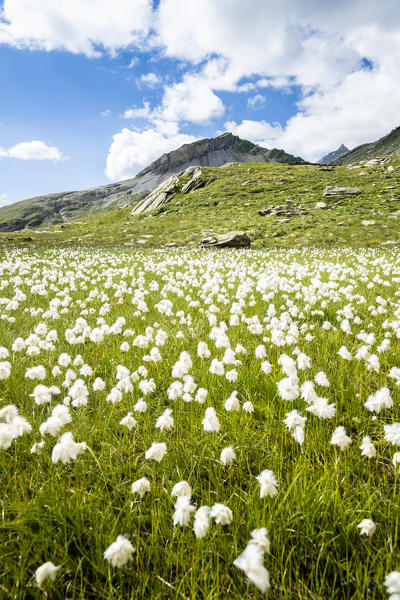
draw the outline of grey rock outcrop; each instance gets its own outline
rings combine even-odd
[[[251,244],[251,240],[247,233],[240,231],[232,231],[224,234],[212,234],[202,240],[199,245],[205,248],[212,248],[216,247],[223,248],[249,248]]]
[[[259,210],[258,213],[262,216],[285,216],[289,217],[299,215],[303,215],[308,214],[308,211],[300,207],[293,206],[287,205],[281,205],[277,206],[271,205]]]
[[[323,196],[328,197],[343,197],[347,195],[356,195],[361,193],[361,188],[354,188],[338,186],[327,186],[324,191]]]
[[[344,144],[340,144],[342,145],[336,150],[329,153],[325,155],[319,160],[318,159],[317,164],[328,164],[330,163],[341,156],[345,153],[349,151],[349,150]]]
[[[179,191],[184,194],[192,191],[205,184],[205,182],[202,177],[202,171],[200,167],[196,166],[192,166],[177,174],[172,176],[162,183],[147,196],[135,206],[131,214],[134,215],[159,209],[163,206],[171,201],[176,191]],[[181,184],[182,179],[185,182]]]

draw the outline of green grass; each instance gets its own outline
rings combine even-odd
[[[400,341],[393,331],[390,348],[379,356],[382,365],[379,374],[368,370],[362,361],[340,359],[336,352],[343,343],[353,353],[364,343],[355,337],[360,331],[375,332],[378,345],[392,328],[384,326],[385,320],[396,329],[400,256],[396,251],[335,249],[311,249],[232,252],[132,250],[119,246],[115,249],[27,249],[3,250],[0,264],[5,285],[0,295],[9,300],[19,294],[19,306],[13,311],[2,302],[0,345],[9,349],[17,335],[26,338],[43,320],[59,334],[54,351],[41,351],[38,357],[11,352],[12,373],[10,379],[0,381],[0,407],[13,402],[32,425],[33,432],[15,440],[9,450],[1,450],[0,598],[147,599],[181,598],[219,600],[263,597],[231,563],[244,549],[254,528],[267,527],[271,541],[271,553],[263,561],[271,576],[269,598],[309,600],[384,599],[384,575],[399,568],[398,531],[400,509],[399,482],[391,461],[395,448],[383,439],[383,424],[399,421],[399,390],[387,376],[391,366],[399,366]],[[243,297],[243,314],[269,324],[268,307],[273,302],[278,316],[292,312],[292,321],[308,327],[292,345],[281,347],[265,342],[273,373],[264,375],[253,351],[266,334],[252,335],[244,322],[227,330],[232,348],[239,342],[245,347],[235,384],[209,372],[210,361],[196,357],[197,342],[206,340],[214,357],[222,358],[224,351],[209,340],[208,297],[218,307],[217,319],[229,324],[230,306]],[[62,351],[81,358],[94,369],[88,387],[98,375],[106,381],[106,392],[90,392],[88,406],[70,410],[74,420],[62,430],[73,432],[75,441],[85,441],[90,448],[68,465],[51,463],[51,450],[57,440],[46,436],[45,448],[39,456],[30,454],[31,445],[40,439],[39,426],[66,394],[62,377],[49,376]],[[331,386],[317,391],[336,403],[337,415],[326,422],[306,413],[304,400],[285,402],[278,397],[276,382],[284,376],[277,362],[281,353],[291,354],[296,345],[311,357],[312,369],[299,373],[301,383],[323,369],[327,374]],[[119,349],[123,341],[133,342],[121,333],[109,334],[103,343],[68,344],[64,333],[82,316],[93,328],[105,302],[110,306],[103,319],[111,326],[121,315],[138,336],[150,325],[168,332],[160,364],[142,361],[148,351],[133,346],[126,354]],[[172,485],[185,478],[193,488],[192,502],[197,506],[219,502],[231,507],[234,517],[231,526],[211,525],[208,537],[197,541],[191,527],[173,527]],[[137,387],[114,406],[104,400],[115,383],[116,365],[123,364],[132,372],[144,364],[158,387],[147,399],[147,413],[135,415],[139,425],[131,432],[118,424],[141,395]],[[184,349],[192,355],[194,381],[209,392],[205,405],[168,400],[167,389],[172,381],[170,369]],[[24,378],[27,367],[43,364],[48,374],[45,385],[58,385],[63,392],[48,405],[37,406],[29,395],[37,383]],[[122,569],[111,568],[102,555],[119,534],[128,534],[137,552]],[[370,392],[389,385],[395,406],[375,417],[362,406]],[[307,416],[305,443],[301,446],[293,440],[283,423],[284,415],[295,407]],[[325,319],[337,326],[337,311],[349,305],[362,322],[352,325],[353,335],[320,328]],[[47,560],[61,566],[55,584],[47,584],[46,595],[34,585],[34,570]],[[264,469],[273,469],[280,485],[276,498],[260,498],[256,476]],[[224,401],[236,388],[241,403],[252,400],[255,414],[225,412]],[[206,406],[215,406],[221,425],[220,433],[204,433],[201,423]],[[144,453],[153,441],[166,441],[168,452],[160,464],[144,460]],[[343,424],[353,441],[343,452],[329,444],[333,429]],[[155,429],[155,420],[167,406],[173,408],[174,430],[162,433]],[[55,320],[43,316],[53,298],[70,297],[68,307]],[[151,481],[151,492],[141,500],[131,495],[131,482],[145,475]],[[377,459],[362,458],[359,443],[368,434],[377,447]],[[357,525],[364,518],[372,518],[378,526],[373,538],[360,537]],[[222,448],[233,444],[238,458],[227,468],[218,461]],[[173,317],[162,316],[154,306],[165,296],[173,302]],[[148,312],[139,312],[131,300],[136,290],[144,289]],[[379,308],[378,295],[387,300],[386,312],[372,316],[370,307]],[[262,280],[269,276],[269,285],[262,291]],[[304,339],[307,330],[315,337],[311,342]],[[328,287],[330,269],[337,273]],[[43,281],[45,293],[34,287]],[[250,290],[243,294],[245,280]]]
[[[390,242],[399,243],[400,187],[400,157],[394,156],[383,166],[353,169],[341,165],[330,172],[313,165],[288,165],[265,163],[241,164],[220,168],[204,168],[203,172],[207,185],[188,194],[176,194],[160,213],[156,211],[131,216],[131,206],[106,213],[83,217],[60,226],[45,227],[46,234],[33,229],[12,233],[0,233],[0,244],[6,246],[24,244],[28,241],[40,244],[97,244],[113,246],[117,244],[151,247],[161,247],[169,244],[196,246],[209,230],[220,233],[236,229],[247,231],[253,239],[253,247],[281,247],[342,244],[357,246],[367,246]],[[294,206],[303,206],[309,214],[290,217],[289,222],[280,222],[279,218],[260,216],[257,211],[268,205],[284,204],[290,198]],[[323,193],[327,185],[359,187],[362,193],[358,196],[339,198],[324,198]],[[319,201],[327,201],[328,210],[314,208]],[[394,173],[386,173],[389,165],[394,166]],[[369,225],[363,225],[362,221],[375,221]]]

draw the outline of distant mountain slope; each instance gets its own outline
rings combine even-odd
[[[29,199],[4,207],[0,209],[0,231],[12,231],[66,222],[92,214],[100,213],[129,204],[142,198],[169,177],[193,165],[212,167],[218,167],[231,162],[249,163],[254,162],[267,162],[291,164],[303,164],[304,160],[277,149],[268,150],[229,133],[225,133],[219,137],[203,139],[190,144],[186,144],[174,151],[163,155],[131,179],[123,182],[92,188],[87,190],[48,195]]]
[[[289,165],[260,162],[251,164],[237,163],[221,168],[206,167],[186,171],[178,177],[179,181],[169,192],[163,204],[155,203],[153,210],[138,212],[139,203],[102,214],[94,214],[72,222],[34,230],[0,234],[0,247],[20,245],[70,245],[83,244],[89,247],[107,246],[167,248],[172,245],[197,247],[204,237],[236,230],[245,231],[252,239],[254,248],[277,246],[344,244],[364,246],[374,244],[400,244],[400,155],[393,155],[388,160],[378,161],[370,168],[350,169],[346,166],[328,167],[316,165]],[[201,170],[201,186],[187,185],[195,176]]]
[[[338,149],[327,154],[317,161],[317,164],[328,164],[343,154],[349,151],[349,149],[343,144],[341,144],[341,145]]]
[[[354,163],[360,162],[387,155],[400,154],[400,127],[396,127],[390,133],[374,142],[361,145],[349,151],[332,161],[331,164],[336,165]]]

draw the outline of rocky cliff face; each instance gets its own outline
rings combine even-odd
[[[186,144],[174,151],[163,155],[143,170],[134,178],[120,183],[92,188],[88,190],[55,194],[29,199],[0,209],[0,231],[12,231],[64,222],[127,205],[146,197],[150,192],[170,177],[192,166],[206,166],[219,167],[231,162],[247,163],[252,162],[274,162],[290,164],[300,164],[305,162],[299,157],[295,157],[281,150],[276,149],[268,150],[231,134],[227,133],[215,138],[203,139],[190,144]]]
[[[341,144],[341,145],[338,149],[327,154],[317,161],[317,164],[330,164],[331,162],[345,153],[349,151],[349,149],[343,144]]]
[[[332,161],[331,164],[335,165],[355,163],[362,161],[366,161],[388,155],[396,154],[400,154],[400,127],[396,127],[390,133],[374,142],[361,145],[349,151]]]

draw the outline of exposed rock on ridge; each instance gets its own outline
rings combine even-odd
[[[91,214],[98,213],[130,204],[143,198],[165,181],[180,172],[194,165],[218,167],[230,162],[278,162],[290,164],[300,164],[305,162],[299,157],[295,157],[281,150],[276,149],[268,150],[231,134],[227,133],[215,138],[204,139],[190,144],[186,144],[174,151],[163,155],[139,173],[135,178],[114,184],[92,188],[88,190],[47,195],[23,201],[0,209],[0,231],[11,231],[65,222]]]

